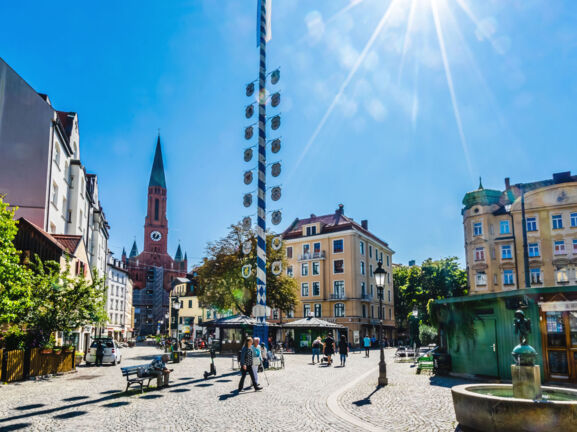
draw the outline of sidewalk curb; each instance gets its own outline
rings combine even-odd
[[[381,432],[385,429],[378,428],[372,424],[364,421],[350,414],[341,408],[338,403],[338,397],[360,382],[366,379],[370,375],[378,371],[378,366],[376,366],[355,379],[346,385],[333,393],[327,398],[327,406],[331,412],[344,421],[362,430],[373,432]]]

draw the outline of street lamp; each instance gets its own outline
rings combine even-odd
[[[380,356],[379,369],[378,386],[385,386],[389,383],[386,375],[386,366],[382,341],[383,337],[383,327],[382,323],[383,317],[383,309],[382,305],[384,294],[384,290],[385,278],[387,273],[382,267],[382,262],[379,261],[377,269],[373,272],[374,274],[379,300],[379,313],[380,319],[379,334]]]

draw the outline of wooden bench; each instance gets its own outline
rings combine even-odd
[[[127,367],[121,367],[122,376],[126,377],[127,381],[127,384],[125,392],[127,392],[130,386],[134,384],[139,384],[140,386],[141,394],[143,391],[143,382],[148,379],[147,388],[151,387],[149,382],[157,377],[155,375],[151,375],[146,372],[148,370],[149,364],[144,365],[140,365]],[[139,371],[143,371],[139,375]]]
[[[416,373],[419,374],[424,370],[429,371],[433,374],[434,366],[434,362],[432,358],[433,357],[421,357],[420,359],[419,357]]]

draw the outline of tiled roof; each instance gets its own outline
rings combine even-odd
[[[61,243],[53,236],[46,232],[42,229],[30,221],[22,217],[18,221],[20,225],[26,224],[43,237],[55,246],[64,252],[68,249]]]
[[[74,125],[73,119],[76,113],[72,112],[68,112],[56,111],[59,119],[68,137],[70,137],[72,131],[73,123]]]
[[[62,245],[63,245],[66,251],[71,254],[74,254],[79,244],[83,237],[79,235],[64,235],[54,234],[53,237]]]
[[[165,175],[164,170],[162,154],[161,147],[160,136],[158,136],[154,159],[149,183],[149,187],[158,186],[166,189]]]
[[[324,234],[334,232],[344,231],[349,229],[353,229],[388,247],[388,243],[379,238],[350,218],[349,218],[338,211],[334,213],[320,216],[311,215],[311,217],[302,220],[297,218],[282,234],[283,238],[288,239],[298,238],[303,236],[302,231],[303,226],[320,222],[321,225],[319,234]]]

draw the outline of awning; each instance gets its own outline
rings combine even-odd
[[[261,324],[254,318],[242,315],[237,315],[235,316],[225,317],[210,321],[204,321],[202,324],[203,327],[234,328],[253,327]],[[278,325],[273,323],[267,323],[268,327],[278,327]]]
[[[346,327],[342,325],[336,323],[332,323],[327,321],[316,318],[310,317],[290,322],[283,324],[283,328],[313,328],[336,329],[346,329]]]

